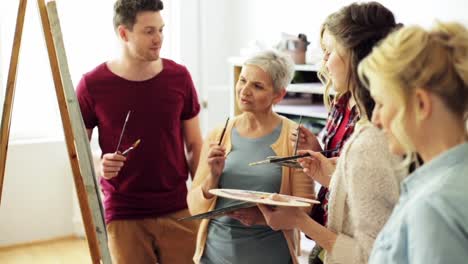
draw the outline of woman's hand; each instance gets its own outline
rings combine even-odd
[[[297,207],[293,207],[279,206],[274,208],[268,205],[256,204],[261,212],[262,213],[267,225],[271,227],[274,231],[281,230],[288,230],[298,228],[300,221],[303,221],[302,218],[308,215],[304,211]]]
[[[224,169],[225,163],[225,148],[214,142],[210,144],[210,148],[208,152],[208,156],[207,159],[210,175],[207,177],[202,186],[202,191],[205,198],[210,199],[214,197],[214,195],[210,194],[208,190],[218,187],[219,180],[222,173]]]
[[[307,151],[298,151],[298,154],[302,154],[309,153],[311,157],[307,157],[299,159],[298,160],[303,169],[303,172],[307,175],[312,179],[318,182],[323,186],[328,187],[330,183],[331,176],[335,170],[336,164],[336,158],[329,159],[324,156],[319,152]]]
[[[211,142],[210,147],[208,154],[208,159],[207,159],[211,177],[215,179],[219,179],[224,169],[225,163],[225,148],[221,146],[220,146],[216,143],[212,143]]]
[[[102,177],[108,180],[113,178],[116,177],[123,166],[125,161],[126,161],[126,157],[121,154],[120,152],[115,152],[117,153],[108,153],[104,154],[101,160],[101,168],[100,172]]]
[[[265,225],[265,220],[262,214],[258,208],[259,207],[251,207],[249,208],[244,208],[236,210],[232,212],[227,213],[228,216],[238,220],[239,221],[243,224],[247,226],[257,225],[261,224]]]
[[[305,150],[309,150],[320,151],[321,147],[315,135],[307,129],[301,125],[299,127],[299,132],[298,149]],[[295,149],[298,129],[292,129],[290,133],[290,139],[291,143]]]

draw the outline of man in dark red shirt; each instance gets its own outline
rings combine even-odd
[[[85,125],[90,139],[94,127],[98,127],[99,137],[99,144],[103,154],[101,163],[102,167],[100,181],[104,195],[105,215],[109,240],[109,246],[113,263],[191,263],[194,252],[197,225],[193,222],[177,222],[177,219],[189,215],[186,202],[188,174],[195,175],[202,143],[198,114],[200,107],[195,89],[190,74],[184,66],[159,56],[162,43],[164,22],[159,12],[164,8],[160,0],[118,0],[114,7],[114,24],[115,30],[122,43],[122,53],[119,58],[103,63],[84,75],[77,88],[77,94]],[[140,145],[125,156],[121,153],[139,139]],[[132,111],[125,126],[119,149],[117,147],[128,111]]]

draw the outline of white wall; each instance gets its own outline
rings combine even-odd
[[[201,80],[205,93],[210,93],[216,101],[220,98],[219,94],[225,93],[229,97],[229,74],[230,69],[226,60],[231,56],[238,56],[241,49],[249,46],[250,41],[258,40],[272,46],[280,40],[280,33],[285,32],[293,34],[305,33],[311,41],[307,56],[308,60],[318,56],[318,36],[320,24],[324,21],[327,15],[354,1],[342,0],[313,1],[309,0],[292,0],[288,1],[272,0],[200,0],[202,8],[201,12],[202,18],[201,30],[202,40],[202,70]],[[406,24],[419,24],[423,26],[431,26],[434,19],[447,20],[456,20],[464,23],[468,22],[468,0],[430,0],[426,1],[418,0],[411,1],[405,0],[381,0],[380,2],[393,11],[398,22]],[[228,110],[228,100],[226,96],[226,104],[219,100],[213,103],[209,102],[207,126],[210,130],[224,118]]]
[[[242,29],[238,37],[245,42],[241,43],[245,46],[250,40],[257,39],[273,42],[278,40],[279,32],[287,32],[295,34],[302,32],[306,33],[312,40],[318,42],[318,33],[320,25],[323,22],[327,15],[338,10],[343,6],[350,4],[355,1],[343,0],[315,1],[305,0],[293,0],[289,1],[271,0],[239,0],[234,2],[245,11],[242,16],[238,17],[239,25]],[[468,3],[466,0],[430,0],[426,1],[416,0],[412,1],[394,0],[380,0],[379,2],[386,6],[395,14],[397,21],[406,24],[419,24],[425,26],[429,26],[433,23],[434,19],[467,21]]]
[[[75,194],[71,171],[64,142],[49,142],[36,142],[32,144],[25,142],[10,145],[8,152],[2,199],[0,210],[0,246],[54,238],[73,234],[72,213],[72,199]]]

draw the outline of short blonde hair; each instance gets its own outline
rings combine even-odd
[[[395,135],[408,154],[414,153],[414,147],[403,126],[409,106],[408,99],[413,95],[415,88],[423,88],[438,96],[444,103],[448,109],[463,120],[466,120],[468,108],[468,31],[464,26],[458,23],[442,23],[438,22],[431,30],[426,30],[418,26],[405,27],[391,34],[379,45],[373,49],[372,53],[361,62],[358,69],[360,79],[369,89],[388,89],[392,97],[388,100],[394,100],[399,106],[398,112],[391,125]],[[386,86],[376,85],[377,82]]]
[[[268,50],[266,51],[262,51],[257,53],[245,61],[243,65],[253,65],[259,67],[269,75],[272,79],[273,87],[274,92],[279,92],[287,87],[291,82],[293,78],[295,70],[294,67],[294,63],[291,57],[287,54],[278,51],[272,50]]]

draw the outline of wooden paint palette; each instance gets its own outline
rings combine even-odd
[[[273,193],[261,192],[248,190],[230,189],[211,189],[209,192],[214,195],[221,197],[237,200],[261,204],[265,204],[275,206],[305,207],[309,207],[312,204],[318,204],[319,202],[315,200],[306,198],[299,197],[280,194],[274,194],[275,198],[273,201],[272,197]]]

